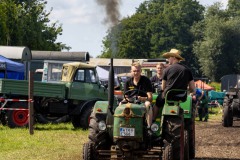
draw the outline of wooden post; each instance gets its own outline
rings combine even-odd
[[[33,135],[34,133],[33,125],[34,123],[34,114],[33,99],[33,90],[34,86],[33,83],[34,85],[33,80],[33,72],[29,71],[29,80],[28,93],[29,97],[28,99],[32,101],[28,101],[29,117],[29,131],[30,135]]]

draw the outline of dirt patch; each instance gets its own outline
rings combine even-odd
[[[205,160],[240,160],[240,120],[235,120],[233,124],[233,127],[229,127],[227,128],[222,126],[221,121],[222,120],[211,119],[207,122],[202,122],[196,121],[196,160],[200,160],[198,159]]]

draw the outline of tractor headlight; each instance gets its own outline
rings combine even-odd
[[[99,130],[104,131],[102,130],[106,130],[106,123],[104,121],[100,121],[98,125],[99,129]]]
[[[159,130],[159,128],[158,124],[154,123],[151,125],[151,131],[155,132]]]

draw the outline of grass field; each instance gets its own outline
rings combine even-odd
[[[0,125],[0,160],[77,160],[82,159],[82,147],[84,142],[87,142],[88,131],[84,130],[74,130],[74,129],[71,123],[54,125],[52,124],[46,125],[42,125],[36,124],[35,127],[34,134],[32,135],[29,134],[29,130],[27,128],[21,129],[11,129],[7,127]],[[218,108],[209,108],[210,115],[209,120],[221,120],[221,108],[217,107]]]
[[[29,130],[25,128],[23,129],[10,129],[1,125],[0,126],[0,150],[0,160],[60,160],[78,160],[82,158],[82,149],[83,143],[87,141],[88,131],[80,130],[74,130],[72,124],[68,124],[48,125],[35,125],[34,135],[29,135]]]

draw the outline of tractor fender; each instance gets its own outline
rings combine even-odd
[[[168,106],[164,106],[162,113],[163,116],[169,115],[173,115],[177,116],[180,115],[180,107],[177,105],[170,106],[172,105]]]
[[[100,113],[105,114],[103,113],[107,114],[108,112],[108,101],[97,101],[95,104],[92,112],[95,113]]]

